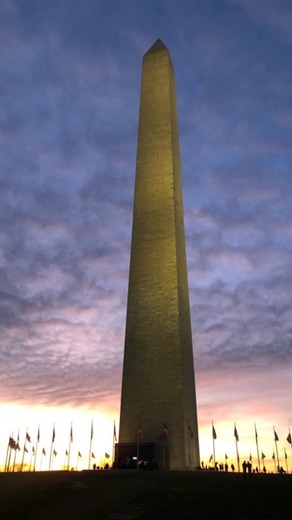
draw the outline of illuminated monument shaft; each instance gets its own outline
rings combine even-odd
[[[143,62],[133,222],[123,374],[119,441],[115,455],[120,465],[139,452],[141,458],[150,460],[161,469],[183,469],[199,465],[199,451],[190,313],[187,274],[178,134],[174,72],[168,51],[161,41],[157,40],[143,58]],[[144,437],[137,432],[140,426]]]

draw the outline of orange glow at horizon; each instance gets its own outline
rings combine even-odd
[[[119,419],[118,415],[119,403],[114,401],[98,411],[88,407],[79,408],[61,407],[31,407],[14,404],[0,406],[2,425],[0,435],[0,471],[4,471],[9,435],[17,440],[18,432],[21,451],[16,452],[16,459],[15,471],[19,470],[22,461],[26,430],[31,438],[31,443],[26,442],[27,453],[24,458],[24,471],[33,470],[34,464],[34,456],[32,452],[32,447],[36,448],[38,428],[40,428],[40,440],[37,448],[36,463],[36,470],[49,470],[50,449],[57,451],[57,456],[52,455],[51,464],[51,470],[67,469],[68,459],[65,452],[69,450],[70,436],[70,427],[72,421],[73,439],[70,448],[70,469],[79,470],[89,469],[89,451],[91,441],[91,451],[96,458],[91,458],[90,467],[94,464],[103,468],[106,462],[112,464],[114,421],[116,426],[116,432],[118,436]],[[292,465],[292,450],[286,439],[288,432],[285,424],[274,425],[280,440],[276,446],[274,441],[273,426],[269,421],[259,417],[256,426],[261,470],[265,466],[268,472],[275,472],[276,456],[276,448],[278,452],[280,465],[291,473]],[[215,458],[218,463],[227,463],[230,469],[232,462],[238,470],[236,448],[236,440],[234,436],[234,422],[229,419],[213,421],[217,436],[214,441],[215,453]],[[235,421],[239,439],[237,446],[240,462],[240,471],[242,471],[242,462],[252,457],[253,470],[258,464],[258,458],[254,426],[254,418],[246,414],[243,419]],[[199,436],[201,461],[206,466],[213,466],[213,461],[209,462],[213,449],[212,426],[207,417],[201,415],[201,421],[199,425]],[[55,427],[55,439],[52,445],[53,424]],[[15,454],[12,450],[10,470]],[[91,424],[93,420],[93,435],[91,440]],[[110,455],[109,459],[105,459],[105,453]],[[46,455],[41,455],[44,447]],[[78,451],[83,456],[78,458]],[[262,458],[262,452],[265,456],[264,462]],[[271,458],[274,452],[275,459]],[[285,450],[287,455],[285,460]]]
[[[0,470],[4,472],[8,442],[10,436],[17,440],[19,434],[20,452],[16,451],[16,469],[20,467],[23,461],[24,445],[29,452],[25,453],[23,471],[33,470],[35,457],[32,449],[36,450],[36,470],[48,470],[51,457],[51,470],[68,469],[68,456],[65,452],[70,453],[69,463],[70,469],[79,470],[88,469],[89,465],[92,469],[94,463],[98,466],[104,466],[105,462],[111,463],[113,448],[113,430],[116,413],[106,408],[98,412],[92,408],[46,407],[31,407],[12,404],[0,406],[0,413],[3,420],[0,435]],[[12,467],[15,453],[12,449],[10,467]],[[31,438],[31,442],[25,441],[26,431]],[[70,442],[71,422],[72,424],[73,441]],[[105,453],[110,454],[110,459],[105,460]],[[55,431],[55,438],[53,443],[53,427]],[[40,439],[37,443],[38,431]],[[54,456],[54,450],[58,454]]]
[[[240,470],[242,473],[242,462],[251,460],[253,469],[257,468],[262,471],[264,466],[268,472],[275,472],[277,463],[277,451],[279,459],[279,466],[291,472],[292,468],[292,450],[286,439],[289,430],[286,431],[283,427],[275,428],[280,439],[276,446],[274,439],[273,426],[270,422],[260,419],[256,425],[256,429],[258,437],[256,442],[255,429],[255,425],[252,421],[252,418],[246,418],[245,421],[236,421],[236,428],[239,439],[237,443],[234,433],[234,427],[235,423],[230,421],[218,421],[214,426],[217,438],[213,440],[211,423],[199,426],[201,459],[205,466],[213,466],[213,447],[215,451],[215,458],[218,463],[223,463],[227,462],[230,471],[231,464],[235,465],[235,470],[238,471],[237,452],[240,460]],[[285,451],[287,455],[287,460],[285,457]],[[212,455],[212,462],[209,461]],[[275,457],[273,460],[273,453]]]

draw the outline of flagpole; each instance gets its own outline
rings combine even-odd
[[[50,472],[51,468],[52,452],[53,446],[53,442],[51,442],[50,454],[49,461],[49,467],[48,469]]]
[[[259,468],[259,472],[261,472],[261,468],[260,459],[258,443],[258,436],[257,432],[256,425],[254,422],[255,435],[256,445],[257,450],[258,464]]]
[[[216,465],[215,450],[215,441],[216,435],[213,423],[213,420],[212,423],[212,432],[213,448],[213,455],[214,465],[214,469],[216,469]]]
[[[53,429],[51,445],[49,461],[49,472],[51,469],[52,454],[54,439],[55,441],[55,423],[53,423]]]
[[[23,453],[21,467],[21,472],[23,471],[24,461],[25,454],[26,450],[26,442],[27,438],[28,428],[26,430],[25,440],[24,444]]]
[[[275,448],[276,450],[277,461],[278,471],[280,468],[279,459],[278,450],[277,443],[278,437],[275,430],[275,428],[273,425],[274,435]]]
[[[9,472],[10,468],[10,462],[13,448],[15,451],[15,455],[16,453],[16,449],[19,449],[19,446],[13,438],[13,431],[12,434],[9,438],[6,454],[5,464],[4,469],[5,472]],[[14,471],[14,466],[13,469]]]
[[[289,427],[288,429],[289,433],[288,434],[287,439],[286,439],[289,444],[290,444],[290,445],[292,451],[292,445],[291,432]]]
[[[77,458],[76,471],[78,471],[79,460],[80,454],[79,456],[80,452],[78,452]]]
[[[32,462],[33,457],[34,453],[32,448],[31,456],[30,457],[29,472],[31,472]]]
[[[238,472],[240,472],[240,461],[238,447],[238,442],[236,438],[236,448],[237,460],[238,468]]]
[[[265,473],[266,472],[265,468],[265,464],[264,460],[266,457],[264,453],[262,451],[261,457],[262,455],[263,467],[263,472]]]
[[[286,473],[288,473],[288,462],[287,460],[288,458],[285,447],[284,449],[284,453],[286,468]]]
[[[12,471],[13,473],[15,469],[16,457],[17,447],[15,450],[13,462],[12,467]]]
[[[69,471],[70,467],[70,456],[71,448],[71,444],[73,441],[73,436],[72,423],[71,421],[70,436],[69,441],[68,458],[68,466],[67,468]]]
[[[9,472],[10,468],[10,463],[12,451],[12,446],[10,446],[9,456],[8,457],[7,472]],[[13,435],[12,433],[12,437],[13,439]]]
[[[238,447],[238,441],[239,439],[237,430],[236,425],[236,423],[234,423],[234,432],[236,448],[237,462],[238,468],[238,472],[240,472],[240,461]]]
[[[116,435],[116,431],[115,420],[114,421],[113,436],[113,440],[112,457],[112,466],[115,459],[115,465],[117,470],[118,460],[118,455],[115,448],[117,439]]]
[[[36,469],[36,464],[37,452],[38,446],[40,439],[40,427],[38,424],[38,429],[36,445],[35,451],[34,464],[34,472]]]
[[[6,452],[5,464],[4,468],[4,472],[7,472],[7,467],[8,455],[10,447],[10,437],[9,435],[9,439]]]
[[[88,468],[90,471],[91,463],[91,459],[92,447],[93,431],[93,419],[91,422],[91,429],[90,438],[89,455]]]
[[[12,471],[13,473],[15,469],[16,459],[16,452],[19,448],[20,450],[19,445],[19,429],[18,431],[17,442],[17,446],[15,450],[14,458],[13,462]]]
[[[9,449],[11,449],[10,444],[10,440],[11,436],[9,436],[9,439],[7,447],[6,456],[4,470],[6,473],[8,470],[8,466],[7,466],[9,455]]]
[[[12,449],[16,449],[15,445],[15,441],[13,440],[13,436],[14,432],[12,432],[12,434],[9,438],[7,450],[6,456],[5,467],[5,471],[8,472],[9,472],[10,468],[10,463],[12,451]]]
[[[273,454],[272,457],[274,461],[274,467],[276,473],[276,459],[274,451],[273,450]]]
[[[54,448],[53,453],[52,464],[51,469],[53,469],[54,460],[54,456],[55,457],[57,453],[56,452]]]

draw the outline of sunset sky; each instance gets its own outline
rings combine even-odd
[[[49,450],[54,422],[56,430],[54,470],[63,465],[72,421],[74,436],[71,464],[76,467],[78,450],[82,453],[78,468],[87,467],[91,419],[94,423],[93,450],[98,460],[112,450],[114,419],[118,429],[132,216],[142,56],[159,37],[170,51],[176,75],[186,238],[200,438],[201,459],[207,462],[212,452],[212,420],[217,431],[216,455],[221,461],[227,453],[230,461],[235,458],[234,421],[239,433],[239,457],[257,456],[253,423],[257,425],[260,452],[266,453],[266,464],[273,468],[272,454],[275,449],[273,425],[279,437],[278,450],[284,466],[284,447],[292,470],[292,450],[286,439],[292,424],[291,390],[292,384],[292,273],[291,264],[292,242],[292,110],[291,95],[292,73],[292,0],[0,0],[0,304],[0,466],[4,465],[8,436],[19,432],[22,447],[27,427],[33,444],[40,424],[39,456],[42,446]],[[48,454],[41,464],[48,468]],[[30,451],[24,460],[29,463]]]

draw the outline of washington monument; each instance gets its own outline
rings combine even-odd
[[[116,462],[118,467],[139,467],[178,470],[192,469],[200,464],[191,326],[187,272],[177,115],[174,71],[168,50],[161,41],[157,40],[144,56],[142,75],[134,204],[124,357],[119,438],[116,448]]]

